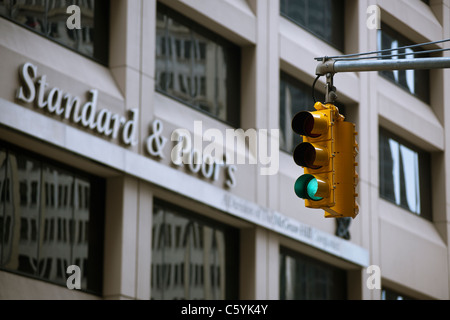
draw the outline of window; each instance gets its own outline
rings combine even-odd
[[[157,11],[155,84],[157,90],[190,106],[229,124],[235,127],[239,127],[240,117],[240,48],[214,33],[203,28],[191,20],[170,9],[158,2]]]
[[[430,159],[430,154],[423,151],[411,145],[384,129],[380,128],[379,139],[379,158],[380,168],[379,172],[380,186],[380,196],[384,199],[389,201],[426,219],[431,220],[431,185],[430,174],[431,170]]]
[[[397,292],[386,288],[382,288],[381,296],[381,300],[414,300],[413,298],[403,295]]]
[[[400,86],[408,92],[426,103],[429,103],[429,93],[430,89],[429,70],[395,70],[391,71],[380,71],[379,74]],[[385,24],[382,23],[381,28],[378,33],[378,47],[380,50],[391,49],[395,50],[382,53],[380,57],[398,54],[402,54],[402,56],[394,57],[386,57],[386,59],[402,59],[425,58],[430,56],[425,54],[415,55],[413,52],[425,50],[421,48],[415,48],[395,49],[402,47],[412,45],[413,42],[404,37],[394,30]]]
[[[346,283],[347,281],[345,271],[324,263],[320,261],[285,248],[280,248],[280,300],[341,300],[346,299],[347,295]]]
[[[0,143],[0,194],[6,195],[0,198],[0,269],[14,272],[65,286],[69,276],[66,272],[68,266],[75,264],[81,268],[81,290],[100,295],[102,290],[103,242],[103,221],[104,183],[99,179],[71,170],[44,158],[5,144]],[[61,190],[68,190],[68,197],[75,198],[74,205],[61,206],[50,199],[59,199]],[[91,194],[90,199],[96,199],[87,206],[78,206],[77,200],[80,196],[78,185]],[[87,264],[83,266],[75,262],[87,259]],[[81,241],[77,241],[81,235],[85,235]],[[20,199],[19,203],[14,199]],[[86,234],[89,233],[89,241]],[[84,229],[81,225],[86,225]]]
[[[217,223],[201,219],[181,209],[156,200],[153,212],[151,286],[151,299],[162,300],[185,299],[227,300],[238,298],[238,271],[239,243],[237,230]]]
[[[345,0],[280,0],[280,9],[281,15],[292,21],[339,50],[344,52],[345,12]]]
[[[101,63],[105,65],[108,63],[109,15],[109,1],[105,0],[86,0],[82,1],[56,0],[0,0],[0,16],[7,18],[27,28]],[[67,20],[72,16],[72,13],[67,13],[67,8],[75,3],[80,9],[80,25],[81,29],[69,29],[66,24]]]
[[[300,81],[281,70],[280,77],[280,132],[280,149],[291,154],[295,148],[302,141],[302,137],[292,131],[291,124],[292,119],[295,114],[301,111],[316,111],[314,107],[314,101],[312,95],[312,84],[308,85]],[[345,116],[345,108],[342,104],[336,103],[340,113]],[[316,89],[316,98],[323,102],[324,100],[324,95],[317,92]]]

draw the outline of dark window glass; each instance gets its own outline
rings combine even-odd
[[[38,183],[36,181],[32,181],[31,184],[31,203],[32,205],[36,205],[38,201],[38,196],[39,192],[38,187]]]
[[[0,2],[0,15],[28,28],[75,51],[91,58],[105,65],[108,63],[109,13],[109,1],[105,0],[86,0],[82,1],[60,0],[4,0]],[[76,5],[80,8],[79,15],[80,29],[74,28],[70,30],[67,26],[68,21],[73,25],[74,11],[67,12],[68,7],[72,5]]]
[[[28,231],[29,233],[28,224],[28,220],[25,218],[21,218],[20,221],[20,240],[26,242],[28,239]]]
[[[28,185],[25,183],[27,182],[22,181],[20,184],[20,204],[23,205],[27,205],[27,199],[28,191],[27,193]]]
[[[381,296],[381,300],[416,300],[412,298],[399,293],[390,289],[384,288],[382,288]]]
[[[238,128],[240,120],[239,110],[240,100],[240,48],[210,31],[203,28],[191,20],[168,8],[158,3],[157,12],[156,51],[155,86],[157,90],[179,100],[184,103],[232,125]]]
[[[280,300],[341,300],[346,299],[347,295],[346,283],[347,279],[345,270],[337,268],[320,261],[285,248],[280,248]]]
[[[153,219],[153,233],[151,279],[151,286],[152,299],[161,300],[184,299],[200,299],[213,300],[238,299],[238,264],[239,250],[238,233],[235,229],[200,218],[184,210],[159,201],[154,204]]]
[[[429,93],[430,89],[429,70],[394,70],[392,71],[380,71],[379,73],[384,77],[395,83],[410,93],[426,103],[429,103]],[[402,54],[401,56],[395,57],[387,57],[384,59],[401,59],[424,58],[429,57],[429,54],[425,54],[415,55],[414,52],[425,50],[421,48],[415,48],[395,49],[397,48],[415,44],[385,24],[382,23],[381,28],[378,33],[378,47],[380,50],[391,49],[395,50],[385,52],[381,54],[381,57],[398,54]]]
[[[0,16],[9,16],[9,8],[10,0],[0,0]]]
[[[52,217],[50,220],[50,233],[49,240],[52,241],[54,240],[54,231],[55,227],[54,220]]]
[[[36,219],[32,219],[31,222],[31,240],[33,241],[37,241],[37,232],[38,232],[37,228],[37,224]]]
[[[104,183],[95,177],[90,177],[70,169],[65,169],[51,161],[11,146],[0,150],[0,186],[2,191],[7,184],[12,184],[9,188],[13,192],[0,199],[0,269],[19,273],[65,286],[69,276],[66,272],[68,265],[77,264],[81,269],[81,290],[95,294],[101,294],[102,286],[103,219]],[[62,206],[54,201],[63,198],[59,193],[66,191],[74,191],[75,204],[79,203],[78,199],[83,196],[83,205],[79,207],[71,205]],[[68,237],[69,232],[79,232],[76,238]],[[80,195],[77,187],[92,196]],[[15,205],[13,199],[20,199],[20,205]],[[69,221],[76,226],[71,230]],[[91,204],[89,199],[99,199]],[[83,260],[83,266],[75,262]],[[82,224],[84,228],[76,228]]]
[[[419,149],[411,145],[384,129],[380,128],[379,139],[379,162],[380,196],[385,199],[431,221],[431,205],[430,154]]]
[[[312,95],[312,83],[309,85],[304,83],[284,72],[280,72],[280,121],[280,149],[289,153],[292,153],[295,148],[302,140],[301,136],[293,132],[291,125],[291,122],[294,115],[301,111],[316,111],[314,107],[314,101]],[[342,104],[336,103],[340,113],[345,116],[345,108]],[[319,93],[316,89],[315,95],[317,99],[322,102],[324,101],[324,95]]]
[[[299,25],[316,36],[330,44],[339,50],[344,52],[345,12],[345,0],[280,0],[280,9],[281,15]]]

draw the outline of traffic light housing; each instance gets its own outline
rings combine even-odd
[[[335,112],[332,109],[322,108],[322,104],[316,104],[316,111],[312,112],[303,111],[296,114],[292,121],[292,127],[295,132],[303,136],[303,142],[296,147],[293,155],[295,163],[300,166],[304,167],[304,174],[297,179],[294,186],[294,190],[298,197],[305,199],[305,206],[312,208],[334,207],[335,201],[333,185],[334,176],[335,129],[333,125]]]
[[[358,175],[356,171],[356,166],[359,164],[355,161],[358,153],[358,145],[355,138],[357,134],[354,123],[339,121],[336,124],[336,138],[335,177],[336,188],[335,191],[336,202],[335,206],[324,215],[327,217],[350,217],[355,218],[359,211],[359,206],[356,200],[358,196],[356,192],[356,187],[358,183]]]
[[[333,104],[324,104],[317,102],[314,106],[316,110],[312,112],[304,111],[297,113],[292,120],[292,130],[303,137],[303,141],[295,148],[293,156],[295,163],[304,168],[304,174],[297,179],[294,185],[294,191],[298,197],[304,199],[306,207],[325,210],[325,217],[355,217],[358,213],[359,208],[355,200],[356,195],[355,190],[357,183],[357,175],[355,169],[356,164],[355,160],[357,149],[355,138],[356,133],[354,124],[344,121],[344,118]]]

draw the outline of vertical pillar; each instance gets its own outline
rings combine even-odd
[[[380,265],[379,225],[378,206],[379,185],[378,172],[378,112],[377,85],[376,87],[378,72],[368,72],[359,74],[361,85],[359,112],[359,126],[364,129],[358,130],[359,156],[358,162],[359,166],[359,189],[360,215],[357,217],[362,220],[362,245],[370,251],[369,264],[373,264]],[[377,50],[377,36],[378,30],[368,28],[367,23],[368,16],[367,9],[370,5],[375,5],[377,1],[369,0],[364,1],[358,1],[359,19],[358,52],[367,52]],[[368,274],[365,273],[366,269],[362,269],[357,276],[360,280],[361,287],[360,291],[361,295],[361,299],[380,299],[380,290],[367,290],[366,281]]]
[[[136,271],[137,251],[138,217],[138,183],[137,179],[126,177],[115,177],[107,180],[105,227],[104,280],[103,294],[105,299],[132,299],[136,298]]]
[[[124,109],[128,110],[137,108],[139,110],[140,103],[141,81],[140,77],[141,63],[141,47],[142,43],[141,39],[142,19],[142,1],[112,0],[110,6],[111,10],[110,19],[110,45],[109,68],[123,95],[124,99]],[[139,143],[129,149],[132,151],[138,151]],[[138,141],[142,141],[141,132],[138,132],[137,137]]]

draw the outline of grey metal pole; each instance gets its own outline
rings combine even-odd
[[[327,73],[350,72],[372,71],[395,70],[422,69],[450,68],[450,57],[438,57],[436,58],[425,58],[403,59],[375,60],[367,61],[369,60],[327,60],[319,64],[316,69],[316,75],[326,75]]]

